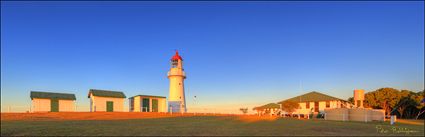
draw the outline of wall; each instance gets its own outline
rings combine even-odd
[[[124,104],[125,98],[116,98],[106,97],[92,96],[92,94],[90,94],[90,98],[92,103],[91,107],[92,112],[105,112],[106,110],[106,102],[109,101],[113,101],[114,103],[113,111],[116,112],[124,112]]]
[[[133,109],[135,110],[130,110],[130,112],[141,112],[141,108],[140,103],[141,105],[140,100],[141,102],[140,96],[135,96],[137,97],[133,97],[133,104],[134,102],[133,106],[134,108]],[[129,102],[129,105],[132,105],[130,103],[132,102]]]
[[[328,120],[333,120],[348,121],[349,119],[349,109],[347,108],[330,108],[332,109],[327,109],[323,110],[325,111],[325,119]]]
[[[295,114],[309,114],[314,112],[314,102],[309,102],[310,106],[307,110],[306,105],[307,102],[302,102],[298,104],[301,106],[301,109],[297,109],[294,113]],[[326,101],[319,101],[319,112],[324,113],[325,109],[326,109]],[[330,101],[330,107],[328,108],[340,108],[339,104],[343,103],[340,101]]]
[[[349,109],[347,108],[338,108],[334,109],[325,109],[326,114],[325,117],[326,120],[331,120],[350,121],[362,121],[366,122],[375,121],[384,121],[385,115],[384,110],[380,109],[375,109],[355,108]]]
[[[169,92],[169,100],[172,101],[185,101],[184,86],[184,77],[182,76],[170,76],[169,79],[170,83],[169,84],[170,91]]]
[[[372,109],[352,108],[354,109],[349,109],[349,120],[352,121],[366,121],[364,122],[372,121]]]
[[[158,105],[159,107],[159,112],[167,112],[168,108],[167,110],[167,105],[166,98],[160,98],[158,99],[159,103]]]
[[[377,121],[385,121],[385,110],[381,109],[372,109],[372,120]]]
[[[51,110],[50,105],[51,107],[50,103],[50,99],[49,99],[33,98],[32,101],[32,111],[35,112],[49,112]]]
[[[75,111],[75,105],[74,100],[59,100],[59,111],[62,112],[71,112]]]
[[[50,112],[51,110],[51,99],[45,99],[37,98],[33,98],[32,103],[32,111],[35,112]],[[66,112],[75,111],[75,109],[74,100],[60,100],[58,101],[59,105],[59,111],[62,112]]]

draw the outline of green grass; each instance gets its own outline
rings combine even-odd
[[[134,136],[147,135],[145,136],[160,135],[187,136],[198,135],[202,136],[213,135],[259,135],[263,136],[270,135],[282,136],[286,135],[290,136],[299,135],[311,135],[318,136],[322,135],[326,136],[333,135],[341,136],[345,135],[354,136],[369,136],[384,135],[382,136],[395,135],[400,136],[409,135],[424,136],[424,126],[416,125],[397,124],[392,126],[387,122],[368,122],[370,123],[358,122],[326,121],[324,120],[300,120],[288,118],[283,118],[272,121],[268,121],[246,122],[237,120],[236,117],[229,117],[199,116],[197,117],[178,117],[150,119],[118,120],[74,121],[1,121],[1,135],[15,135],[20,136],[24,135],[39,136],[47,135],[51,136],[66,135],[77,136],[94,135],[98,136],[107,135]],[[404,132],[400,133],[393,132],[393,128],[399,129],[397,131],[405,130],[414,131],[408,134]],[[379,132],[376,126],[381,126],[383,131],[387,130],[386,133]]]

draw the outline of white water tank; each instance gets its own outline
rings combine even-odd
[[[355,107],[359,108],[363,108],[364,94],[364,90],[362,89],[355,89],[354,92],[354,98],[353,96],[354,100],[354,103]]]

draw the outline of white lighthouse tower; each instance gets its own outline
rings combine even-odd
[[[175,54],[171,59],[171,68],[169,72],[168,73],[168,78],[170,81],[168,104],[169,113],[170,112],[186,112],[185,92],[184,91],[184,80],[186,77],[183,67],[182,68],[183,61],[181,56],[179,56],[177,49]]]

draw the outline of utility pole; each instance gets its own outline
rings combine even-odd
[[[302,84],[300,79],[300,91],[302,94]],[[298,110],[298,119],[300,119],[300,110]],[[301,97],[299,97],[299,105],[301,102]]]
[[[194,97],[194,107],[196,103],[196,94]],[[196,115],[196,111],[192,112]]]

